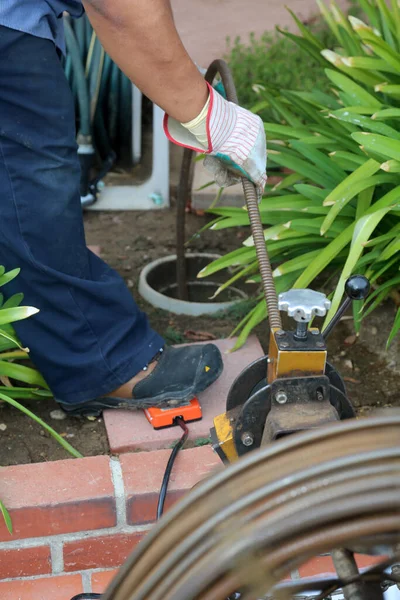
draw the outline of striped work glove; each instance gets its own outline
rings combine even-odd
[[[206,104],[198,117],[191,122],[182,124],[165,114],[164,129],[168,138],[174,143],[206,154],[204,165],[212,173],[217,184],[224,187],[237,183],[241,177],[246,177],[256,185],[260,200],[267,180],[266,171],[266,141],[263,123],[260,117],[226,100],[209,85],[210,94]]]

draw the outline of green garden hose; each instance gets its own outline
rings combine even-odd
[[[74,91],[78,108],[79,120],[79,134],[86,137],[91,137],[91,131],[90,113],[89,102],[89,95],[85,75],[84,66],[81,55],[81,51],[70,22],[66,17],[64,21],[64,26],[67,50],[67,54],[65,70],[67,78],[74,83]]]
[[[66,45],[66,55],[64,61],[64,70],[72,91],[75,102],[76,113],[78,153],[81,165],[81,204],[89,204],[95,201],[96,192],[91,173],[97,158],[102,177],[112,165],[117,157],[125,163],[131,163],[132,91],[131,82],[105,52],[98,39],[86,15],[78,19],[72,19],[68,16],[64,17]]]

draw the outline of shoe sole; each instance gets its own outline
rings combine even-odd
[[[204,381],[203,386],[201,383],[194,388],[185,390],[180,393],[175,393],[173,399],[166,393],[161,394],[146,401],[140,400],[135,401],[135,399],[129,400],[124,398],[112,397],[104,397],[97,400],[93,401],[88,405],[77,406],[71,410],[71,406],[59,402],[60,406],[68,416],[85,417],[99,417],[104,410],[122,409],[127,410],[141,410],[154,407],[159,408],[174,408],[189,401],[198,394],[202,392],[214,383],[219,377],[223,370],[223,363],[221,359],[221,363],[218,368],[215,376],[212,380]]]

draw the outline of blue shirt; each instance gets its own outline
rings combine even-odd
[[[62,16],[65,10],[73,17],[80,17],[83,13],[83,6],[81,0],[0,0],[0,25],[39,37],[52,40],[58,48],[64,51],[65,46],[64,41],[64,34]]]

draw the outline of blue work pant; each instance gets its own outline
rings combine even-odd
[[[24,345],[30,348],[32,359],[47,381],[56,398],[69,403],[86,401],[108,393],[127,382],[147,364],[163,344],[163,339],[150,328],[145,314],[139,310],[121,277],[86,247],[79,190],[80,172],[75,139],[75,124],[73,100],[54,43],[0,25],[0,263],[8,270],[21,267],[21,274],[1,290],[7,296],[19,292],[25,293],[24,304],[40,308],[40,313],[14,326]]]

